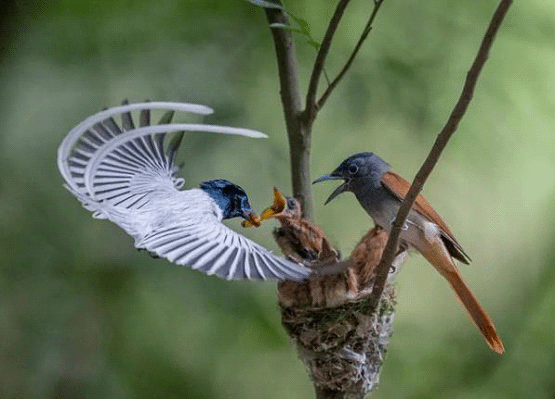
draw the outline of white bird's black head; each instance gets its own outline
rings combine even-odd
[[[246,193],[241,187],[226,180],[221,179],[217,180],[205,181],[200,184],[200,188],[208,194],[216,203],[222,211],[223,215],[223,219],[228,219],[236,217],[241,217],[252,222],[258,218],[253,212]]]
[[[314,183],[330,180],[344,180],[344,183],[334,190],[326,201],[326,204],[340,194],[346,191],[351,191],[356,192],[365,187],[368,183],[377,186],[381,184],[381,178],[382,174],[390,169],[390,165],[374,154],[370,152],[365,152],[352,155],[347,158],[330,174],[322,176],[314,181]]]

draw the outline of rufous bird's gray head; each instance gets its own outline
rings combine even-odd
[[[381,184],[381,175],[390,169],[390,165],[373,153],[369,152],[363,152],[351,156],[347,158],[331,173],[320,177],[313,182],[314,183],[330,180],[345,180],[342,184],[334,190],[325,203],[326,204],[345,191],[349,191],[356,192],[362,189],[368,184],[378,185]]]

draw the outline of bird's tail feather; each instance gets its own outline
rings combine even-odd
[[[470,290],[460,275],[459,273],[451,275],[453,276],[448,281],[474,322],[481,332],[490,348],[497,353],[502,354],[504,351],[504,346],[499,336],[491,319],[485,310]]]
[[[159,102],[151,102],[132,104],[125,103],[121,106],[115,107],[100,112],[86,119],[71,130],[62,142],[58,150],[58,166],[68,189],[89,206],[109,204],[129,209],[138,209],[148,203],[148,193],[164,191],[179,188],[183,185],[183,180],[174,176],[179,168],[174,163],[175,154],[183,136],[183,131],[198,131],[242,135],[252,137],[267,137],[263,134],[252,130],[205,124],[196,124],[170,123],[175,111],[199,114],[208,114],[213,111],[208,107],[194,104]],[[155,109],[166,111],[158,125],[150,126],[150,112]],[[174,139],[166,145],[164,141],[165,135],[176,132]],[[140,111],[137,128],[132,117],[131,111]],[[117,123],[114,118],[121,117],[121,124]]]
[[[438,271],[447,280],[471,318],[482,334],[489,347],[498,354],[502,354],[505,350],[502,342],[489,315],[474,295],[466,284],[449,255],[443,253],[441,249],[428,246],[428,250],[420,251],[423,255]]]

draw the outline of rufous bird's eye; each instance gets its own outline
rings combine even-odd
[[[349,174],[353,175],[357,173],[359,168],[358,167],[357,165],[353,164],[349,166],[348,169]]]

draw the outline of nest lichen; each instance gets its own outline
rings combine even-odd
[[[297,347],[299,355],[307,367],[309,374],[317,389],[346,393],[347,398],[351,392],[354,397],[363,397],[376,387],[379,377],[380,369],[384,359],[388,342],[392,332],[392,324],[394,316],[395,294],[393,287],[387,284],[376,312],[372,307],[369,296],[362,293],[355,299],[335,307],[289,307],[281,306],[283,325]]]

